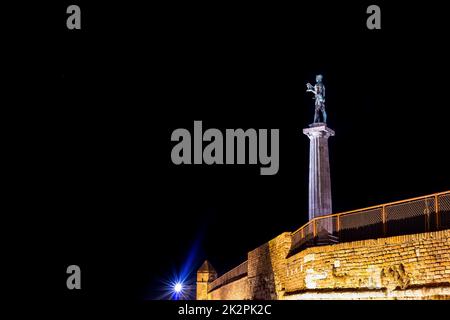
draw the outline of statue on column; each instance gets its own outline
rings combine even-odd
[[[307,88],[306,92],[312,92],[314,95],[315,102],[315,106],[314,123],[320,122],[319,119],[319,112],[323,113],[322,114],[323,122],[326,123],[327,119],[327,115],[325,109],[325,87],[322,81],[324,76],[320,75],[320,74],[316,76],[316,83],[314,86],[309,83],[306,84]]]

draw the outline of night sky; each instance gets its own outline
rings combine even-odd
[[[433,6],[393,5],[378,2],[382,10],[382,30],[371,31],[366,28],[366,3],[312,4],[292,7],[277,5],[190,5],[145,6],[124,4],[95,6],[85,1],[78,1],[82,10],[82,31],[68,31],[65,27],[65,5],[61,4],[57,21],[60,38],[52,43],[47,57],[52,78],[48,102],[40,108],[41,127],[34,138],[39,144],[35,151],[32,189],[36,191],[35,209],[43,213],[35,222],[36,238],[41,250],[34,253],[51,274],[49,285],[67,299],[136,301],[159,298],[162,281],[171,279],[173,274],[189,274],[192,281],[198,267],[207,258],[220,274],[245,260],[248,252],[283,232],[295,230],[307,221],[309,141],[301,132],[313,119],[313,101],[306,91],[306,82],[313,82],[317,73],[323,73],[327,92],[328,126],[337,133],[329,140],[334,213],[450,189],[450,172],[448,166],[448,50],[445,12]],[[178,128],[193,130],[193,120],[203,120],[203,128],[276,128],[280,129],[280,169],[275,176],[259,176],[259,165],[174,166],[170,159],[172,131]],[[84,289],[73,293],[65,289],[66,267],[71,264],[81,265]]]

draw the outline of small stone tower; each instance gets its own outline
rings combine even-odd
[[[197,278],[196,299],[199,300],[207,300],[208,286],[208,284],[217,278],[217,273],[216,271],[208,260],[205,260],[204,262],[198,270],[197,273]]]

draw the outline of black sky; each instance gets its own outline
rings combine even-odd
[[[43,125],[39,133],[39,147],[35,156],[42,165],[36,174],[37,208],[45,213],[38,238],[42,240],[43,262],[58,277],[53,285],[71,300],[74,294],[81,300],[111,299],[136,300],[158,297],[159,281],[169,277],[172,269],[181,270],[196,242],[199,248],[191,263],[193,272],[207,257],[221,274],[246,259],[246,253],[283,232],[296,230],[307,220],[308,139],[300,131],[313,120],[313,101],[305,92],[305,83],[313,81],[315,74],[322,72],[327,90],[329,125],[337,134],[329,140],[334,211],[339,212],[449,189],[450,173],[448,169],[447,89],[448,47],[444,40],[448,34],[443,10],[433,6],[397,5],[382,3],[382,30],[368,31],[365,26],[367,3],[316,4],[289,6],[256,4],[252,6],[222,4],[218,5],[96,5],[82,1],[82,31],[66,31],[64,12],[58,22],[60,38],[50,48],[51,70],[55,70],[52,95],[41,114]],[[179,127],[192,130],[193,120],[202,120],[204,128],[280,128],[280,170],[276,176],[259,176],[259,166],[175,166],[170,162],[171,132]],[[75,293],[65,290],[65,266],[79,263],[85,276],[85,290]]]

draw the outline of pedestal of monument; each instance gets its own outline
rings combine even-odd
[[[332,206],[331,187],[328,142],[328,138],[335,135],[334,131],[327,127],[326,123],[315,123],[304,129],[303,132],[310,140],[309,180],[309,220],[332,213]],[[317,235],[332,235],[333,231],[333,224],[330,218],[325,220],[318,220],[317,226]]]

